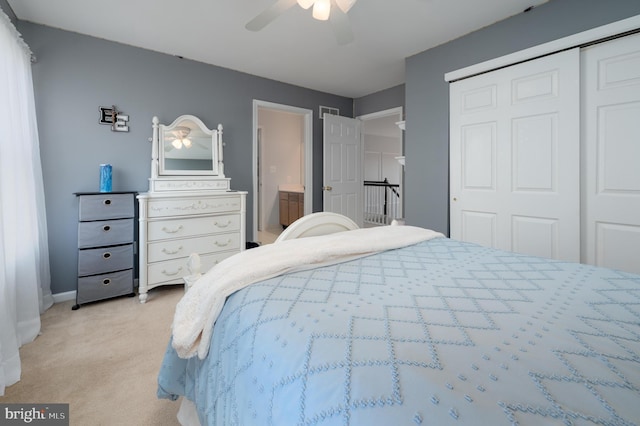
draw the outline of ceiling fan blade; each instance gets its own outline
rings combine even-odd
[[[353,6],[356,2],[358,0],[335,0],[337,5],[344,13],[348,13],[349,11]]]
[[[331,0],[331,12],[329,20],[339,45],[345,45],[353,41],[354,37],[348,16],[341,8],[336,5],[336,0]]]
[[[252,31],[259,31],[274,20],[284,12],[297,4],[297,0],[279,0],[259,14],[245,25],[245,29]]]

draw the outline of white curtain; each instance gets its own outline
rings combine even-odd
[[[19,381],[21,373],[19,347],[35,339],[40,330],[40,313],[52,305],[53,301],[50,288],[50,273],[43,182],[36,119],[31,67],[31,52],[7,16],[0,10],[0,174],[0,396],[4,395],[5,388]]]

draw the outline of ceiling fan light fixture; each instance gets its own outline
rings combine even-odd
[[[305,10],[310,8],[310,7],[314,5],[315,1],[316,0],[297,0],[298,5]]]
[[[313,11],[312,15],[315,20],[325,21],[329,19],[330,11],[331,3],[330,5],[330,0],[316,0],[313,6]]]
[[[350,10],[357,0],[335,0],[338,7],[345,13],[346,13]]]
[[[192,145],[192,143],[190,139],[184,138],[183,140],[182,138],[182,143],[187,149],[191,147]]]
[[[176,149],[181,149],[182,147],[182,145],[181,140],[177,139],[176,139],[170,144]]]

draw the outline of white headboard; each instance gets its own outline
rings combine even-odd
[[[276,240],[276,243],[282,241],[292,239],[323,235],[356,229],[360,228],[354,221],[347,217],[336,213],[328,212],[319,212],[303,216],[287,227],[279,236]]]

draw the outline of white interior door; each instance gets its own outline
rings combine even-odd
[[[584,262],[595,265],[619,269],[630,272],[640,273],[640,48],[640,35],[631,35],[584,49],[582,58],[584,115],[583,124],[585,163],[583,194],[584,200]]]
[[[450,215],[451,237],[509,251],[571,261],[580,261],[580,209],[579,128],[580,122],[579,49],[574,49],[451,83],[450,89]]]
[[[325,114],[323,126],[323,210],[341,214],[350,218],[360,226],[363,226],[363,175],[362,166],[363,162],[362,145],[360,131],[361,124],[359,120],[335,115]]]

